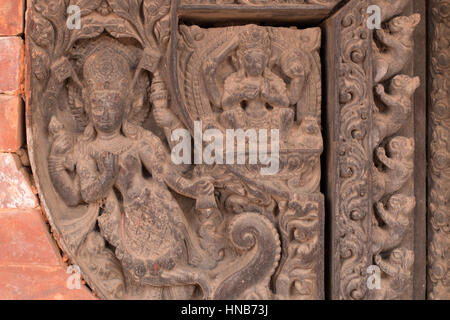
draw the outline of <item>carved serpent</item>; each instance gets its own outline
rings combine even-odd
[[[211,299],[226,300],[241,298],[243,294],[249,289],[259,287],[260,283],[266,287],[268,287],[271,277],[279,263],[281,249],[281,245],[278,233],[273,225],[268,219],[261,215],[256,213],[244,213],[235,217],[230,224],[229,229],[229,236],[232,243],[238,250],[248,250],[248,252],[241,258],[233,263],[227,270],[239,270],[236,272],[228,271],[216,282],[217,284],[211,295]]]

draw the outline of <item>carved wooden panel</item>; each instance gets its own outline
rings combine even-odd
[[[105,299],[324,299],[326,294],[333,299],[410,299],[424,296],[425,240],[423,221],[425,177],[416,171],[425,169],[424,150],[425,107],[420,103],[426,80],[414,47],[414,40],[424,29],[424,7],[411,0],[324,0],[290,1],[223,0],[219,1],[185,0],[31,0],[27,16],[27,122],[28,148],[41,202],[59,245],[96,293]],[[433,81],[431,129],[429,289],[431,298],[443,298],[448,294],[446,208],[446,129],[446,47],[438,44],[448,27],[447,0],[434,0],[431,7],[433,19],[432,74]],[[373,30],[368,27],[368,6],[381,8],[381,28]],[[371,288],[369,270],[380,270],[380,289]],[[80,19],[78,25],[71,20],[78,7]]]
[[[370,133],[372,129],[372,103],[371,94],[372,72],[371,45],[372,37],[366,26],[365,9],[368,5],[367,1],[353,1],[326,22],[326,43],[336,43],[336,47],[328,45],[326,58],[328,107],[327,112],[327,122],[331,124],[328,130],[327,169],[331,181],[328,185],[326,195],[330,198],[332,243],[331,250],[331,272],[332,298],[337,299],[356,299],[364,297],[367,290],[364,275],[365,269],[371,264],[369,247],[371,223],[370,219],[371,205],[371,158]]]
[[[412,114],[414,109],[413,94],[420,85],[420,78],[407,75],[409,66],[413,59],[413,33],[421,18],[419,14],[401,16],[409,1],[396,1],[393,7],[389,1],[371,1],[381,8],[384,26],[373,33],[367,27],[366,11],[369,1],[351,1],[325,23],[327,42],[337,42],[338,51],[330,45],[327,49],[328,87],[328,114],[327,121],[330,125],[328,135],[329,146],[326,151],[328,172],[334,174],[326,194],[330,199],[332,213],[331,224],[332,231],[331,274],[332,297],[336,299],[412,299],[414,276],[414,240],[416,236],[414,226],[414,211],[416,204],[414,189],[415,140],[413,131],[407,129],[413,122]],[[381,288],[373,289],[368,284],[370,270],[380,270]]]
[[[265,130],[280,129],[280,168],[275,175],[261,175],[259,166],[227,165],[223,168],[215,166],[200,169],[217,180],[216,190],[219,194],[225,222],[236,214],[248,211],[256,211],[268,217],[280,231],[282,247],[280,264],[273,279],[277,298],[309,298],[315,299],[323,297],[322,229],[323,224],[322,197],[320,193],[320,157],[323,145],[320,127],[321,115],[321,70],[319,54],[320,40],[320,28],[301,30],[282,28],[261,27],[252,24],[236,27],[203,29],[196,26],[179,25],[177,58],[178,64],[178,85],[182,98],[177,104],[187,111],[188,117],[185,122],[190,129],[193,122],[199,120],[208,127],[213,127],[223,133],[230,129],[236,130]],[[234,152],[227,145],[224,151],[227,155]],[[274,146],[272,136],[270,146]]]
[[[429,298],[446,300],[450,299],[450,277],[449,268],[450,258],[449,254],[450,250],[449,219],[450,211],[449,195],[450,179],[450,91],[449,87],[450,75],[449,63],[450,51],[449,45],[450,39],[450,19],[448,14],[450,6],[450,0],[432,0],[430,4],[430,58],[431,62],[430,71],[430,142],[429,203],[429,214],[428,279],[427,283]]]
[[[202,29],[197,26],[179,25],[173,4],[168,1],[136,0],[86,2],[81,0],[69,3],[81,7],[81,28],[70,29],[66,23],[66,1],[36,1],[31,2],[28,18],[31,99],[29,114],[29,147],[41,197],[55,236],[74,264],[79,265],[88,283],[102,298],[163,299],[238,299],[320,299],[324,297],[323,229],[324,209],[323,197],[320,193],[320,158],[323,148],[321,129],[321,63],[319,55],[321,32],[319,28],[301,29],[264,27],[252,24],[236,27]],[[200,122],[200,136],[213,129],[225,136],[228,130],[265,132],[266,150],[279,153],[274,173],[264,173],[267,163],[260,158],[257,163],[251,162],[253,148],[244,154],[245,163],[175,164],[170,149],[178,147],[172,137],[178,130],[186,129],[196,138],[195,128]],[[224,150],[226,155],[234,153],[234,141]],[[200,140],[200,148],[209,146]]]
[[[194,0],[181,0],[181,4],[190,4],[223,5],[229,5],[254,6],[260,6],[258,7],[267,6],[276,6],[295,5],[306,8],[310,5],[314,5],[326,7],[332,7],[341,1],[339,0],[305,0],[301,1],[297,0],[289,0],[285,1],[273,0],[220,0],[216,1]]]

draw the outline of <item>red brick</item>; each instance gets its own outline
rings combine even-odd
[[[62,266],[62,261],[56,244],[49,234],[47,225],[43,222],[41,210],[16,210],[9,209],[0,211],[0,266],[9,265],[23,265],[28,264],[35,265]]]
[[[96,299],[88,289],[82,285],[80,289],[68,289],[66,284],[69,274],[67,274],[63,268],[30,266],[11,266],[7,267],[0,267],[0,300],[92,300]]]
[[[36,208],[39,204],[36,197],[33,192],[28,174],[22,166],[17,155],[6,153],[0,153],[0,209],[5,208],[20,208],[24,209],[31,208]]]
[[[0,93],[16,94],[20,93],[22,77],[22,68],[21,64],[23,56],[23,40],[18,37],[2,37],[0,40]]]
[[[24,21],[24,0],[0,0],[0,36],[17,35],[23,33]]]
[[[17,152],[21,148],[23,141],[23,121],[23,106],[22,99],[17,96],[0,95],[0,152]]]

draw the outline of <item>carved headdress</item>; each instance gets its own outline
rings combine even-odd
[[[253,50],[258,49],[266,52],[269,56],[270,52],[270,37],[265,29],[256,25],[250,25],[239,34],[239,41],[238,54],[241,55],[245,54],[249,50]]]
[[[69,84],[69,105],[71,113],[77,121],[80,130],[84,131],[89,121],[89,102],[88,95],[93,92],[106,90],[118,93],[126,102],[126,120],[137,125],[141,125],[148,116],[150,106],[149,104],[147,91],[150,85],[148,74],[142,72],[138,72],[137,67],[143,52],[135,47],[123,44],[117,40],[109,37],[102,37],[97,40],[81,43],[77,49],[77,53],[75,57],[76,65],[78,73],[82,75],[83,89],[83,93],[79,92],[76,86]]]
[[[137,64],[132,51],[124,45],[119,44],[118,42],[107,38],[96,41],[94,45],[86,47],[85,58],[82,62],[83,68],[83,76],[86,87],[89,91],[108,90],[120,92],[124,94],[128,94],[132,83],[133,75],[133,71]]]

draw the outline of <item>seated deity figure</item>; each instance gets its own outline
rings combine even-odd
[[[205,259],[182,210],[169,189],[176,193],[198,200],[202,197],[214,197],[214,186],[205,178],[199,178],[193,181],[184,177],[171,162],[169,153],[159,138],[149,131],[129,121],[128,116],[132,107],[131,96],[134,75],[132,66],[125,51],[119,48],[105,45],[100,47],[83,62],[83,99],[89,122],[83,134],[76,141],[67,134],[56,135],[49,156],[49,173],[56,190],[69,206],[84,204],[98,204],[99,210],[98,224],[101,234],[115,249],[115,254],[121,263],[126,283],[128,297],[145,294],[148,298],[162,298],[164,287],[193,287],[197,284],[204,288],[205,296],[204,276],[200,271]],[[161,88],[152,88],[152,97],[161,98]],[[70,157],[72,164],[70,170],[66,164]]]
[[[294,112],[289,108],[289,102],[286,85],[283,80],[269,69],[270,49],[270,39],[266,29],[254,25],[250,25],[240,33],[236,52],[239,69],[227,77],[224,82],[223,93],[220,100],[221,107],[224,111],[221,117],[221,122],[225,127],[238,128],[282,128],[287,119],[294,119]],[[216,90],[214,85],[208,86],[211,81],[207,81],[208,90]],[[209,71],[216,68],[208,68]]]

